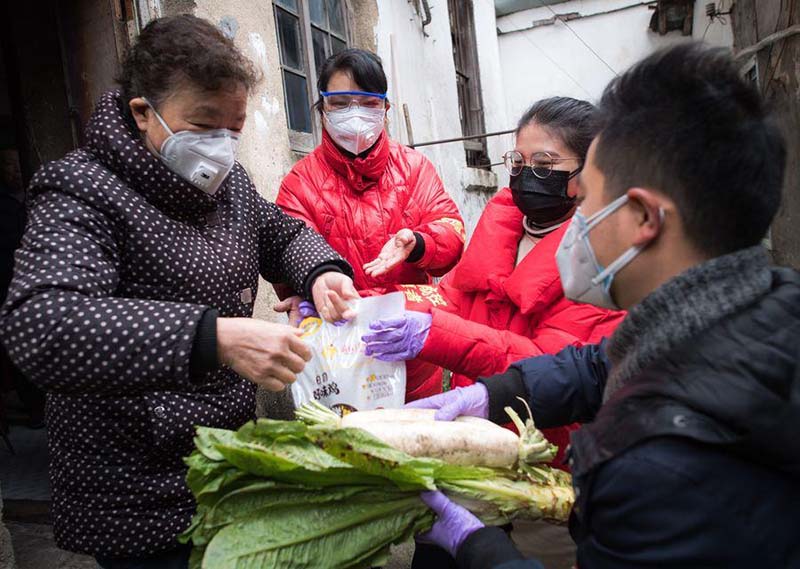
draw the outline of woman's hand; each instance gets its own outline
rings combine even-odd
[[[365,354],[381,361],[402,361],[414,359],[421,352],[429,334],[432,321],[432,315],[422,312],[407,310],[404,316],[397,318],[385,319],[373,321],[370,325],[371,333],[363,336],[362,341],[366,343]]]
[[[300,338],[301,330],[288,325],[272,323],[250,318],[218,318],[217,323],[217,339],[219,360],[247,379],[272,391],[281,391],[296,380],[296,374],[301,372],[311,357],[311,350]]]
[[[288,318],[290,326],[296,326],[301,322],[304,317],[301,308],[303,301],[302,297],[298,296],[291,296],[281,301],[273,307],[273,311],[288,313]]]
[[[384,245],[380,253],[377,258],[365,264],[363,268],[368,276],[375,277],[385,274],[406,260],[413,250],[416,244],[416,238],[412,230],[406,228],[402,229]]]
[[[336,271],[322,273],[312,284],[312,293],[314,304],[322,318],[330,322],[336,322],[342,320],[349,320],[355,317],[355,312],[347,305],[346,301],[361,298],[354,286],[352,279],[344,274]]]

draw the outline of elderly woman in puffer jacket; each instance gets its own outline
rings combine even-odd
[[[350,267],[317,233],[260,197],[242,166],[235,161],[235,149],[245,120],[247,95],[257,82],[257,73],[232,42],[210,23],[189,15],[153,21],[143,30],[124,67],[121,92],[108,92],[98,103],[87,130],[87,145],[39,170],[29,189],[29,223],[16,259],[16,271],[0,323],[0,336],[18,366],[48,393],[47,422],[49,430],[55,535],[59,547],[96,556],[101,567],[187,567],[189,550],[175,539],[188,526],[194,507],[182,458],[191,452],[195,425],[235,428],[254,417],[256,384],[276,391],[293,381],[311,355],[294,327],[251,319],[259,278],[289,284],[295,293],[312,299],[333,320],[349,316],[344,300],[356,296]]]

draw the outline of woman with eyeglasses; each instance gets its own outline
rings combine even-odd
[[[422,154],[391,139],[386,131],[386,114],[390,106],[387,96],[387,79],[380,60],[375,54],[359,49],[347,49],[329,58],[321,68],[318,82],[319,98],[315,106],[324,127],[321,145],[295,165],[283,181],[276,202],[287,213],[302,220],[322,234],[330,245],[353,266],[355,288],[381,294],[400,284],[430,284],[433,277],[441,277],[454,266],[462,254],[465,238],[463,223],[456,205],[446,192],[431,162]],[[426,384],[408,382],[407,395],[409,400],[441,392],[441,373]],[[290,321],[299,318],[300,298],[280,286],[275,289],[284,302],[276,308],[290,312]]]
[[[571,301],[564,296],[555,257],[556,251],[575,209],[580,172],[589,147],[597,131],[594,105],[562,96],[538,101],[522,117],[517,126],[515,148],[503,156],[510,175],[510,188],[501,189],[487,204],[460,263],[437,285],[439,296],[436,303],[418,302],[400,318],[372,322],[373,333],[364,337],[367,353],[385,361],[411,360],[433,364],[453,372],[452,385],[456,388],[472,385],[478,377],[504,373],[511,363],[530,356],[555,353],[569,345],[598,342],[611,334],[625,314]],[[557,561],[574,556],[574,547],[566,531],[535,527],[541,539],[526,537],[527,542],[536,542],[540,555],[550,549]],[[453,558],[442,549],[432,545],[418,544],[412,567],[455,567]],[[548,439],[560,448],[553,465],[564,468],[564,453],[572,427],[543,430]],[[408,377],[415,382],[425,379]]]
[[[597,131],[594,106],[590,103],[564,97],[557,97],[536,102],[522,117],[517,127],[515,148],[504,155],[505,164],[510,174],[510,188],[501,189],[487,204],[461,261],[438,285],[439,303],[414,303],[403,318],[372,322],[373,333],[364,337],[367,353],[383,360],[420,360],[453,371],[452,386],[459,387],[470,385],[479,377],[504,372],[509,364],[526,357],[557,352],[568,345],[595,342],[611,333],[624,314],[569,301],[564,296],[555,259],[556,250],[577,206],[576,199],[580,172],[589,146]],[[568,429],[556,429],[545,433],[561,450],[554,464],[560,465],[568,438]]]

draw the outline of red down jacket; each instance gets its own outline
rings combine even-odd
[[[441,370],[432,366],[440,366],[453,372],[452,386],[471,385],[477,377],[504,372],[511,363],[531,356],[556,353],[566,346],[597,342],[612,333],[625,314],[571,301],[565,298],[555,260],[555,254],[567,225],[544,237],[515,268],[519,241],[523,235],[523,215],[513,202],[510,189],[500,191],[487,205],[461,261],[436,287],[414,286],[397,287],[405,292],[409,309],[430,311],[433,317],[430,334],[417,360],[409,363],[409,374],[426,374],[429,378],[409,377],[409,384],[428,385],[441,380]],[[569,427],[545,430],[546,436],[562,450],[568,442]]]
[[[309,155],[295,165],[282,182],[276,202],[286,213],[303,220],[311,227],[321,233],[328,243],[348,261],[355,271],[354,283],[357,289],[382,293],[400,283],[420,284],[431,283],[431,276],[442,276],[454,266],[461,256],[465,239],[464,226],[456,205],[446,192],[431,162],[419,152],[395,142],[384,132],[367,157],[353,159],[345,156],[324,131],[322,144]],[[402,228],[409,228],[421,235],[425,244],[424,255],[415,263],[403,263],[388,273],[376,278],[368,277],[363,270],[363,265],[376,258],[389,238]]]

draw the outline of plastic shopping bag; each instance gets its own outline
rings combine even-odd
[[[385,295],[354,300],[352,305],[357,314],[355,318],[343,325],[337,326],[314,317],[304,319],[299,326],[304,330],[302,338],[311,349],[312,357],[291,387],[293,397],[296,406],[315,400],[342,415],[352,412],[372,409],[401,407],[405,401],[406,375],[405,362],[384,362],[365,355],[365,344],[361,341],[362,336],[370,332],[369,326],[372,321],[385,318],[401,317],[405,309],[405,299],[403,293],[398,292]]]

